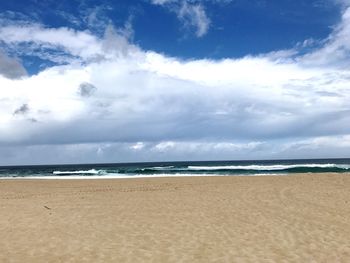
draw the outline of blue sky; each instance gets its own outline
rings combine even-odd
[[[350,149],[349,103],[350,3],[346,0],[291,1],[193,0],[86,1],[3,1],[0,5],[0,164],[192,160],[349,157]]]
[[[5,1],[0,4],[3,19],[20,20],[38,22],[46,26],[55,28],[68,27],[77,30],[89,30],[97,35],[103,35],[106,25],[111,24],[117,28],[122,27],[127,23],[131,22],[133,31],[132,42],[147,50],[151,50],[171,56],[187,59],[211,58],[216,59],[242,57],[248,55],[255,55],[276,50],[290,49],[308,39],[323,40],[330,34],[333,26],[339,22],[341,13],[341,5],[331,0],[308,1],[304,0],[286,1],[268,1],[264,0],[248,1],[239,0],[231,1],[189,1],[190,5],[202,7],[205,16],[208,20],[208,26],[200,37],[196,35],[198,27],[180,19],[176,13],[184,2],[178,1],[172,1],[159,5],[147,0],[131,1],[31,1]],[[29,73],[37,73],[40,69],[36,59],[22,57]]]

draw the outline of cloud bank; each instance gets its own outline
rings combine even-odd
[[[79,31],[68,28],[50,28],[34,23],[23,25],[10,24],[0,27],[0,42],[10,51],[44,58],[57,64],[29,77],[19,61],[8,56],[4,52],[0,53],[0,159],[3,164],[20,163],[110,161],[135,161],[199,159],[234,159],[316,157],[339,157],[348,154],[350,147],[350,72],[348,68],[350,41],[349,37],[350,9],[345,7],[341,22],[319,48],[314,48],[305,54],[298,45],[294,50],[280,51],[237,59],[209,60],[183,60],[143,49],[131,43],[125,29],[118,29],[108,26],[103,37],[99,37],[88,31]],[[160,5],[169,1],[154,1]]]

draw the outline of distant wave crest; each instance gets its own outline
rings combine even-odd
[[[68,171],[53,171],[53,174],[56,175],[102,175],[107,173],[103,170],[99,170],[91,169],[90,170],[86,170]]]
[[[219,174],[225,173],[226,174],[250,173],[255,174],[253,173],[289,172],[342,172],[350,171],[350,165],[340,164],[311,164],[284,164],[262,165],[227,165],[197,166],[193,165],[180,167],[174,166],[165,166],[143,167],[137,167],[126,169],[121,168],[117,169],[95,170],[97,169],[84,170],[62,171],[54,171],[53,174],[58,176],[77,175],[83,175],[87,176],[92,175],[98,176],[103,175],[126,175],[133,176],[137,175],[168,174],[196,174],[200,173]]]
[[[282,171],[291,169],[302,168],[318,168],[322,169],[329,168],[335,168],[347,170],[350,169],[350,165],[328,164],[296,164],[284,165],[280,164],[282,165],[239,165],[217,166],[188,166],[188,170],[201,171],[206,170],[210,171],[225,170],[236,170],[269,171]]]
[[[223,176],[228,175],[256,176],[269,175],[279,175],[303,173],[350,173],[350,159],[333,160],[329,159],[318,161],[313,160],[301,161],[303,160],[289,161],[239,161],[231,162],[227,161],[217,162],[191,162],[155,163],[113,165],[109,164],[85,165],[39,166],[17,167],[0,167],[0,178],[36,178],[40,177],[51,178],[108,178],[151,177],[174,176],[204,176],[208,175],[213,176],[219,175]]]

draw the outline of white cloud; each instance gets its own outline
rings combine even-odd
[[[170,10],[176,13],[177,17],[183,24],[185,28],[189,29],[194,28],[195,30],[195,35],[198,37],[202,37],[208,32],[210,25],[210,20],[207,15],[204,7],[201,1],[191,1],[185,0],[181,1],[173,0],[151,0],[152,4],[161,5],[166,7]]]
[[[162,153],[176,153],[180,156],[184,154],[185,155],[189,155],[191,154],[198,155],[198,153],[206,155],[211,154],[219,154],[223,152],[226,154],[228,153],[232,154],[244,151],[246,153],[251,151],[256,150],[262,146],[264,146],[262,142],[237,143],[227,142],[190,142],[182,141],[178,142],[172,141],[166,141],[155,144],[151,147],[151,151]]]
[[[183,22],[185,26],[190,27],[192,26],[196,28],[196,32],[195,33],[197,37],[201,37],[205,35],[209,29],[210,21],[205,12],[203,5],[199,4],[188,4],[187,2],[183,2],[178,12],[178,18]]]
[[[300,61],[306,65],[319,66],[326,65],[336,67],[350,67],[350,9],[348,6],[344,11],[342,16],[341,23],[335,27],[334,31],[331,34],[325,41],[325,44],[319,49],[315,50],[315,51],[305,55],[304,57],[300,58]]]
[[[153,4],[162,5],[167,4],[165,3],[177,2],[177,0],[151,0],[151,1]]]
[[[87,32],[80,32],[67,28],[44,28],[39,25],[21,26],[12,25],[8,26],[0,27],[0,40],[7,44],[28,43],[34,43],[38,46],[42,46],[46,48],[50,48],[54,49],[61,48],[72,55],[81,57],[86,59],[101,53],[102,51],[101,45],[95,37]]]
[[[46,28],[38,24],[24,25],[11,25],[0,27],[0,41],[6,44],[8,48],[12,48],[20,55],[30,55],[37,56],[59,63],[85,62],[103,60],[112,58],[116,56],[124,56],[129,53],[137,53],[138,48],[128,43],[128,39],[131,38],[133,33],[131,28],[130,21],[124,27],[116,31],[112,25],[106,27],[104,39],[100,39],[88,31],[79,31],[67,28]]]
[[[190,3],[210,2],[217,3],[229,3],[235,0],[185,0],[186,1]],[[183,0],[151,0],[151,3],[161,5],[167,4],[169,3],[180,2],[185,1]]]
[[[292,141],[294,142],[287,142],[279,144],[274,146],[275,150],[275,154],[271,156],[279,158],[337,158],[341,158],[348,157],[350,146],[350,135],[340,135],[336,136],[324,136],[305,139],[297,140]]]
[[[333,43],[345,43],[332,46],[337,50],[349,44],[343,29],[348,18],[345,11],[342,22],[321,48],[306,56],[298,57],[296,50],[275,52],[254,57],[249,56],[239,59],[211,60],[193,60],[185,61],[149,51],[145,51],[129,43],[127,29],[117,30],[109,26],[103,38],[99,38],[87,31],[80,32],[65,28],[50,29],[36,24],[32,25],[7,26],[0,28],[0,39],[14,52],[23,42],[37,56],[47,48],[64,51],[64,56],[74,57],[67,65],[48,68],[38,74],[19,79],[12,79],[5,75],[0,76],[0,145],[14,155],[3,153],[3,161],[17,158],[20,145],[26,149],[18,160],[30,160],[30,151],[38,153],[41,146],[72,153],[74,161],[99,159],[104,161],[115,160],[125,161],[136,160],[194,159],[229,158],[262,158],[301,155],[301,145],[311,157],[315,146],[319,154],[325,153],[327,148],[331,149],[330,156],[345,152],[350,146],[335,138],[348,139],[350,132],[350,72],[348,68],[339,66],[350,60],[345,56],[337,63],[326,56],[324,50]],[[324,59],[328,64],[314,58],[317,54]],[[25,107],[25,114],[14,114]],[[84,151],[81,158],[73,154]],[[34,48],[40,46],[39,52]]]
[[[172,149],[177,145],[173,142],[169,141],[170,142],[163,142],[159,143],[156,145],[155,145],[153,149],[156,151],[163,152],[170,150],[174,150]]]
[[[339,148],[349,149],[350,147],[350,135],[344,135],[342,136],[329,136],[319,137],[308,139],[302,140],[295,142],[286,144],[285,146],[285,150],[295,149],[300,151],[305,150],[305,151],[310,150],[314,150],[318,151],[320,149],[330,149],[334,147]]]
[[[145,146],[146,145],[142,142],[137,142],[137,143],[130,146],[130,148],[136,151],[142,150]]]

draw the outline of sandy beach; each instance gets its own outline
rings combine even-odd
[[[209,177],[83,180],[0,180],[0,262],[350,262],[350,174],[302,174],[289,176],[231,177]]]

